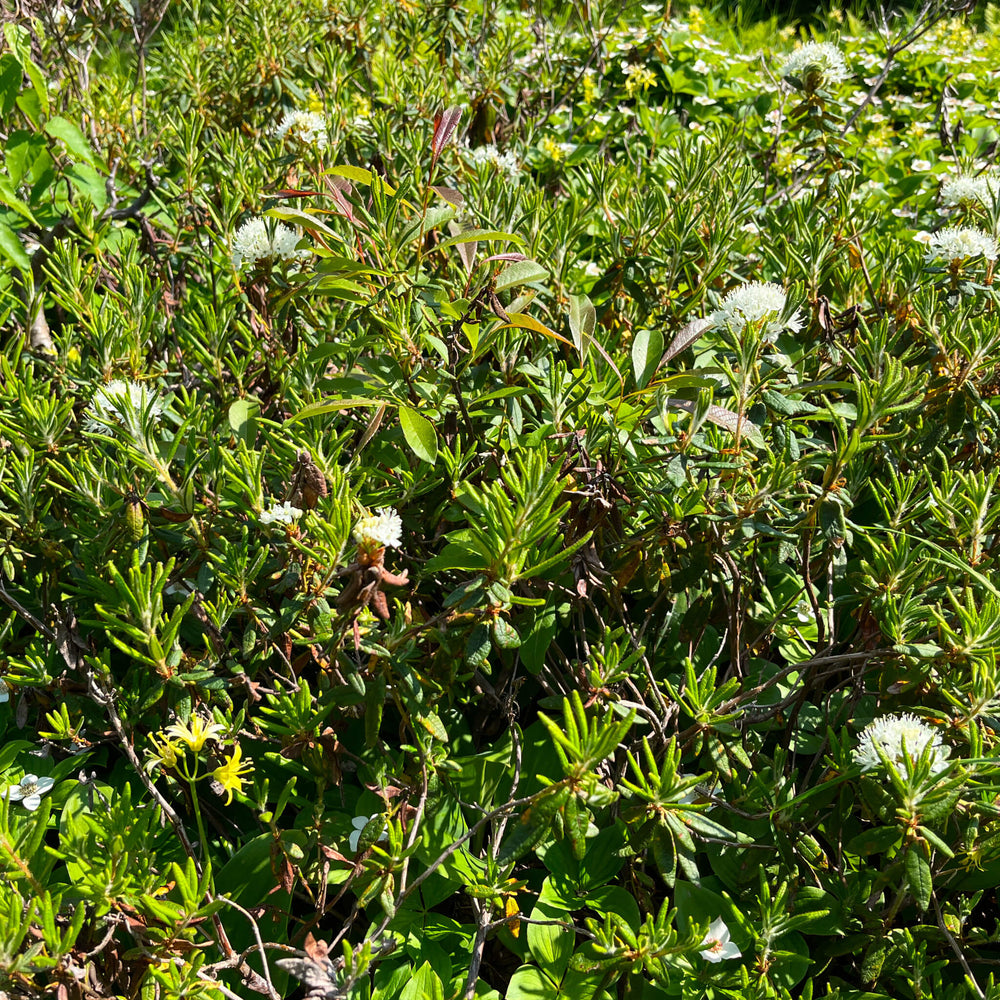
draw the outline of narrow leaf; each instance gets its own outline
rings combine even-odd
[[[569,323],[574,345],[581,357],[581,361],[585,361],[596,325],[596,310],[587,295],[575,295],[570,297]]]
[[[436,164],[444,147],[450,139],[461,121],[463,110],[458,106],[452,106],[436,117],[432,142],[432,169]]]
[[[712,320],[708,318],[699,318],[689,322],[677,333],[659,362],[658,368],[673,358],[701,336],[704,332],[712,326]]]
[[[931,901],[932,885],[932,878],[929,857],[926,843],[922,841],[915,841],[910,844],[905,856],[905,866],[907,885],[919,908],[924,912],[929,906]]]

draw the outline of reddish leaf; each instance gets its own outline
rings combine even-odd
[[[432,145],[432,170],[435,165],[444,147],[451,138],[461,120],[463,109],[457,106],[452,106],[436,117]]]

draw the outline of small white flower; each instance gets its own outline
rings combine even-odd
[[[286,112],[282,120],[274,129],[272,133],[278,139],[290,138],[306,145],[313,145],[322,150],[328,146],[327,119],[322,113],[313,111],[293,110]]]
[[[933,234],[923,231],[916,233],[913,238],[916,242],[923,244],[925,246],[929,246],[933,239]]]
[[[915,159],[911,161],[910,168],[912,172],[926,172],[931,170],[932,166],[931,162],[923,159]]]
[[[943,180],[941,187],[941,203],[946,206],[960,206],[970,207],[978,204],[985,205],[992,201],[997,189],[996,179],[984,174],[977,176],[959,175],[948,177]]]
[[[138,436],[141,430],[143,416],[148,414],[153,423],[158,422],[165,406],[151,387],[143,383],[121,380],[114,380],[96,391],[85,416],[84,429],[93,432],[106,432],[109,428],[121,426],[134,436]]]
[[[260,513],[259,522],[264,525],[274,524],[272,523],[290,524],[304,513],[304,512],[287,501],[285,502],[272,504],[271,508]]]
[[[54,780],[50,777],[39,777],[33,774],[26,774],[17,785],[9,786],[4,794],[11,801],[20,801],[27,810],[34,811],[40,803],[41,797],[47,793],[54,785]]]
[[[819,73],[824,84],[834,84],[842,82],[851,75],[842,52],[836,45],[828,42],[809,42],[794,51],[784,62],[779,72],[782,77],[795,77],[801,79],[805,75],[811,73]]]
[[[716,99],[710,97],[706,95],[695,95],[692,100],[694,104],[705,106],[713,105],[717,103]]]
[[[520,180],[521,168],[518,159],[512,151],[500,152],[495,145],[491,144],[472,149],[469,154],[469,158],[474,167],[483,164],[491,164],[500,172],[505,174],[511,183],[516,183]]]
[[[382,508],[375,514],[367,514],[360,518],[353,530],[353,537],[358,544],[367,547],[397,547],[401,544],[402,532],[402,522],[397,512],[391,508]]]
[[[981,256],[990,261],[996,260],[998,255],[998,245],[996,240],[984,231],[969,227],[949,227],[931,235],[925,259],[928,263],[937,260],[951,261]]]
[[[939,734],[913,714],[888,715],[875,720],[862,731],[857,747],[852,751],[852,756],[863,772],[882,767],[882,761],[876,746],[881,746],[890,761],[900,768],[905,768],[903,745],[913,760],[919,759],[927,747],[931,747],[930,762],[931,772],[936,774],[947,768],[950,749],[942,744]]]
[[[299,251],[297,247],[300,237],[289,227],[281,223],[276,224],[272,235],[264,218],[254,217],[245,222],[233,236],[233,267],[239,271],[247,263],[252,266],[263,261],[277,259],[289,260],[309,255],[307,250]]]
[[[703,59],[699,58],[690,66],[693,72],[704,75],[710,72],[711,67]]]
[[[379,814],[373,814],[370,816],[359,816],[352,819],[353,832],[349,835],[349,840],[350,849],[353,853],[357,851],[361,835],[368,822],[374,819],[378,818]],[[388,838],[387,832],[383,829],[376,842],[385,842]]]
[[[782,318],[786,303],[786,295],[781,287],[773,283],[753,281],[730,291],[723,299],[719,309],[712,314],[711,318],[715,326],[724,326],[735,332],[750,324],[763,323],[763,335],[766,340],[773,340],[783,328],[796,332],[802,325],[797,311],[787,318]]]
[[[728,959],[741,957],[741,952],[730,939],[730,933],[728,928],[721,917],[713,921],[707,935],[701,943],[704,948],[700,953],[701,957],[710,962],[717,963]]]

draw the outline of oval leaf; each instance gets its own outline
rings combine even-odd
[[[404,437],[411,450],[421,459],[432,465],[436,462],[438,447],[436,433],[432,424],[417,411],[409,407],[400,406],[400,422]]]

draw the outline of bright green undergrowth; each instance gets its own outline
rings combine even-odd
[[[0,64],[0,677],[0,985],[10,996],[459,998],[997,998],[1000,674],[997,242],[998,7],[955,12],[941,2],[869,21],[832,9],[817,29],[676,5],[373,3],[362,0],[182,0],[139,8],[90,0],[6,24]]]

